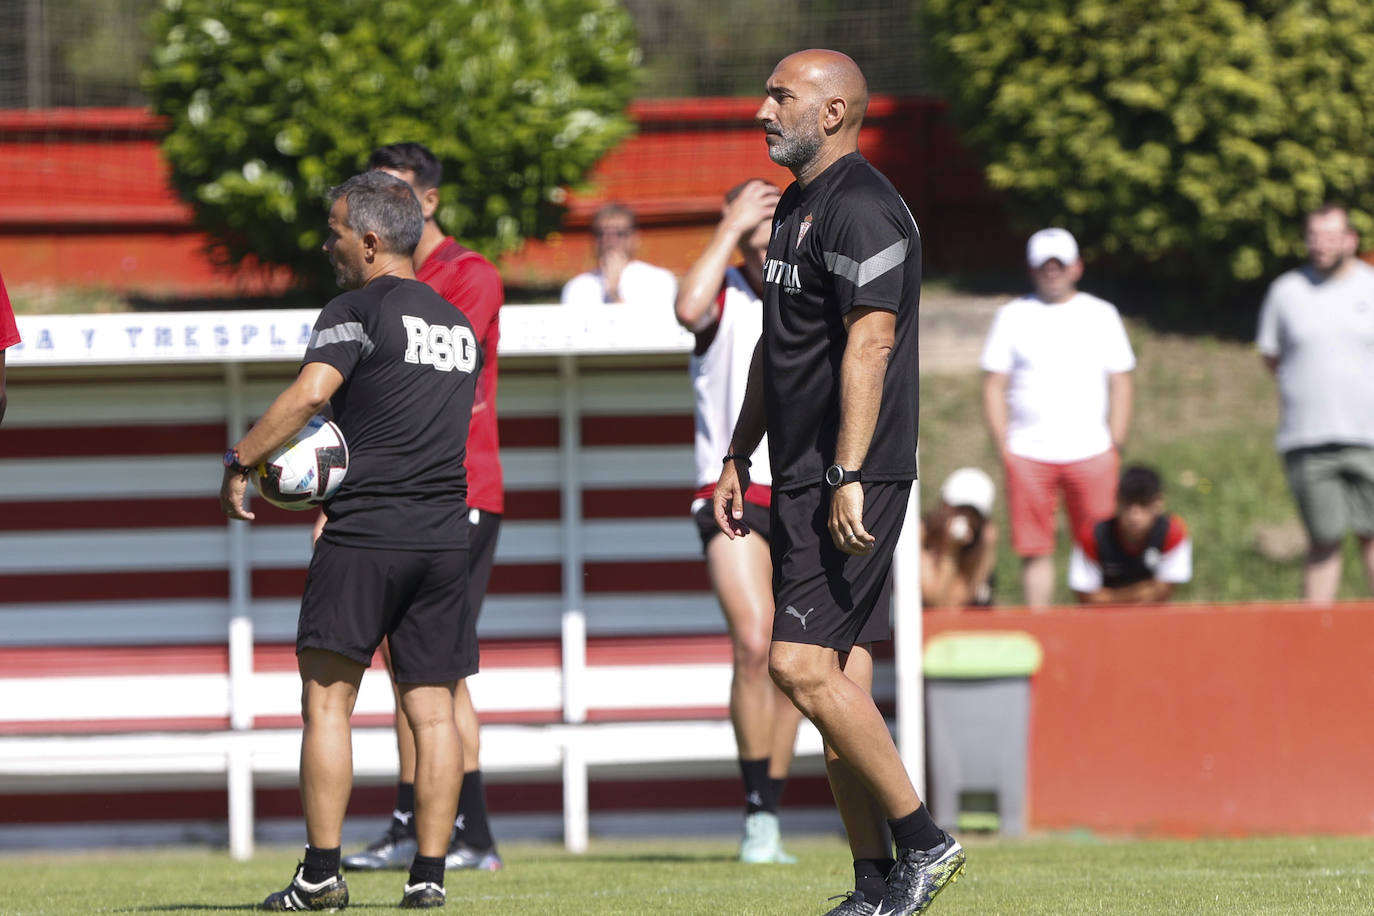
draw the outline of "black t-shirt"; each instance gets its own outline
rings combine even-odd
[[[330,301],[319,315],[302,363],[326,362],[343,374],[344,382],[331,400],[334,416],[349,450],[349,466],[343,485],[325,507],[328,520],[322,537],[334,543],[382,548],[430,550],[459,548],[467,545],[465,450],[481,354],[467,318],[427,285],[416,280],[382,277],[361,289],[346,292]]]
[[[765,268],[764,371],[767,428],[774,488],[786,489],[819,484],[835,455],[840,416],[839,373],[847,336],[842,317],[855,307],[874,307],[896,312],[895,340],[886,371],[879,416],[862,471],[865,482],[915,479],[918,405],[917,319],[921,274],[921,240],[915,221],[891,183],[856,152],[836,161],[804,189],[794,182],[779,199]]]

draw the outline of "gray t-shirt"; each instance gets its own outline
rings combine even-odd
[[[1282,410],[1275,443],[1279,451],[1330,444],[1357,444],[1374,446],[1374,268],[1357,260],[1348,271],[1324,281],[1308,266],[1284,273],[1270,287],[1261,309],[1256,345],[1262,354],[1279,359],[1277,376]]]

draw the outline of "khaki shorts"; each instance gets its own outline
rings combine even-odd
[[[1291,450],[1283,455],[1289,484],[1312,543],[1319,546],[1339,545],[1348,531],[1365,538],[1374,537],[1374,447],[1351,445],[1332,445]]]

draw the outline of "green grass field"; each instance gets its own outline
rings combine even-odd
[[[1063,914],[1119,914],[1123,916],[1271,916],[1297,914],[1366,916],[1374,910],[1374,839],[1308,838],[1184,841],[1098,841],[1084,836],[1011,841],[965,838],[970,857],[967,874],[938,899],[931,912],[945,916],[1056,916]],[[586,856],[570,856],[554,845],[508,844],[502,848],[508,866],[503,872],[449,874],[449,912],[487,914],[821,914],[829,908],[825,898],[852,886],[847,851],[838,837],[796,837],[787,846],[801,860],[795,866],[743,866],[733,861],[734,843],[724,839],[601,841]],[[202,849],[0,855],[0,914],[175,913],[226,913],[246,910],[289,881],[297,849],[263,849],[251,863],[232,863],[224,853]],[[401,873],[367,873],[349,876],[352,908],[389,910],[400,897]]]

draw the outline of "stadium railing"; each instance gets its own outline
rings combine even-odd
[[[226,522],[217,510],[218,455],[290,379],[315,313],[286,311],[22,317],[23,347],[11,352],[11,405],[0,438],[0,593],[8,625],[0,638],[0,793],[85,785],[104,775],[144,787],[184,778],[225,781],[231,853],[242,858],[253,852],[255,779],[283,782],[299,765],[299,687],[292,646],[297,602],[309,557],[309,518],[264,507],[252,525]],[[507,504],[490,595],[482,616],[483,671],[470,682],[483,723],[482,768],[497,774],[552,774],[563,786],[563,839],[570,850],[586,849],[589,827],[588,779],[601,767],[735,759],[735,743],[727,714],[731,655],[688,514],[693,480],[691,394],[684,361],[691,344],[665,308],[626,306],[584,313],[557,307],[512,307],[503,311],[501,413]],[[355,716],[354,764],[359,779],[393,777],[397,764],[385,670],[375,664],[365,677]],[[799,739],[798,756],[818,763],[820,738],[808,724]],[[879,680],[889,700],[892,666],[884,661]]]

